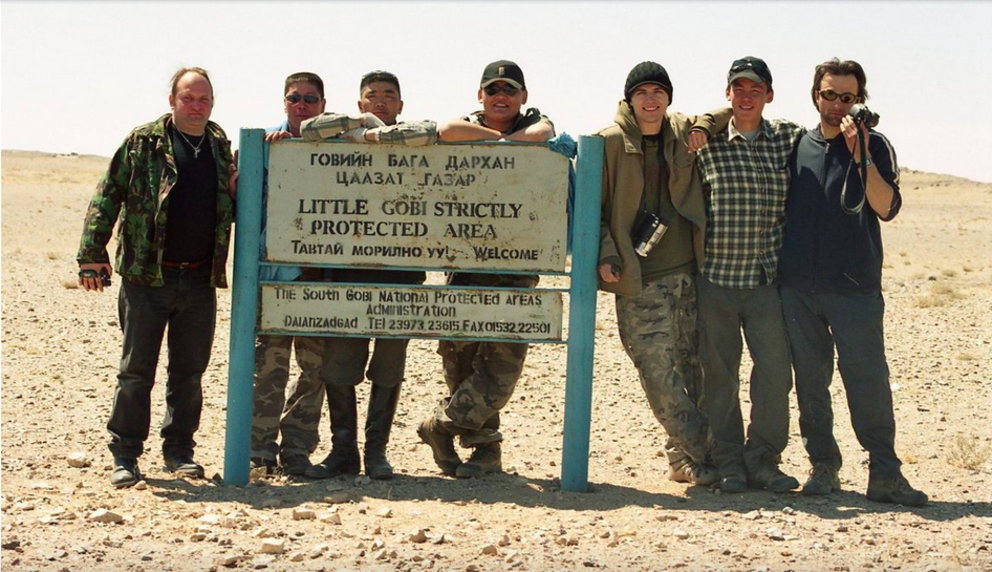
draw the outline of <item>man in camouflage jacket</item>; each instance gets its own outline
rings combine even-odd
[[[213,106],[213,89],[205,69],[184,67],[174,75],[169,100],[173,112],[133,130],[114,156],[88,209],[79,251],[80,285],[85,291],[105,289],[112,273],[106,246],[119,217],[116,271],[122,277],[118,306],[123,338],[123,352],[109,427],[114,466],[110,481],[116,487],[131,486],[142,478],[136,464],[149,430],[151,411],[150,397],[162,339],[168,326],[169,373],[166,394],[167,409],[161,432],[166,469],[187,476],[203,476],[203,468],[193,461],[194,434],[199,424],[202,401],[201,377],[209,361],[216,313],[215,287],[226,287],[225,267],[233,215],[233,172],[230,145],[222,128],[208,120]]]

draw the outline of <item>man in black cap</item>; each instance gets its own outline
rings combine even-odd
[[[772,74],[762,58],[746,57],[734,61],[727,75],[726,95],[734,114],[727,128],[717,133],[698,154],[697,166],[701,175],[707,215],[705,255],[698,280],[700,355],[704,375],[701,407],[710,421],[715,443],[713,458],[719,468],[723,492],[744,492],[748,486],[781,493],[798,488],[799,482],[779,469],[781,454],[788,442],[789,418],[789,395],[792,385],[791,360],[778,289],[778,263],[785,227],[785,208],[789,185],[788,159],[803,128],[792,121],[763,119],[764,106],[773,101]],[[739,371],[742,351],[742,329],[754,364],[750,378],[751,409],[746,442],[740,403]]]
[[[707,420],[696,404],[701,373],[696,353],[696,311],[695,270],[702,259],[706,220],[702,190],[694,168],[695,156],[689,147],[692,118],[667,111],[674,91],[666,69],[655,62],[642,62],[630,71],[613,125],[599,132],[604,139],[605,165],[599,261],[600,288],[616,294],[616,311],[621,340],[637,371],[654,415],[670,436],[666,444],[670,480],[701,485],[713,484],[718,477],[707,460],[712,440]],[[701,118],[699,127],[712,133],[712,120],[727,121],[728,111]]]
[[[501,470],[501,441],[499,410],[508,402],[521,374],[528,347],[525,343],[499,342],[440,341],[438,351],[443,360],[446,382],[451,396],[442,400],[435,413],[419,426],[418,435],[432,448],[435,461],[445,475],[470,478]],[[468,116],[451,121],[439,128],[439,139],[443,141],[487,141],[502,140],[544,142],[555,135],[553,124],[534,107],[520,113],[528,95],[523,72],[517,64],[502,59],[489,64],[482,75],[478,97],[484,109]],[[448,285],[492,287],[535,287],[538,281],[537,275],[453,273],[448,276]],[[474,449],[470,458],[463,464],[454,447],[454,435],[459,435],[461,446]]]

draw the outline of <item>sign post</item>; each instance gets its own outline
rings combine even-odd
[[[238,486],[248,482],[255,334],[422,338],[562,344],[563,289],[270,281],[258,283],[260,265],[473,272],[492,274],[540,273],[571,276],[568,367],[562,481],[564,490],[586,490],[587,477],[598,241],[602,145],[598,138],[581,137],[572,273],[566,273],[568,159],[544,146],[498,143],[412,147],[289,140],[271,144],[264,166],[261,130],[243,130],[236,236],[227,437],[224,480]],[[266,243],[259,261],[263,167],[267,169]]]
[[[250,439],[252,420],[255,328],[257,313],[258,278],[263,179],[263,145],[264,131],[260,129],[242,129],[239,142],[239,176],[235,232],[235,253],[232,289],[232,305],[224,473],[224,483],[241,486],[248,483],[250,468]]]

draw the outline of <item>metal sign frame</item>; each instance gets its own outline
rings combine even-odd
[[[563,490],[585,492],[588,488],[588,463],[591,410],[600,211],[603,161],[603,141],[599,137],[581,136],[579,140],[572,232],[572,264],[570,272],[568,341],[547,340],[547,343],[567,343],[567,360],[561,484]],[[262,215],[262,193],[266,159],[263,129],[241,129],[239,143],[240,155],[232,288],[232,302],[224,473],[224,484],[239,486],[248,484],[250,469],[250,439],[252,420],[254,365],[254,349],[259,298],[260,234]],[[503,341],[536,343],[532,341],[495,338]],[[560,272],[537,272],[546,275],[560,275]]]

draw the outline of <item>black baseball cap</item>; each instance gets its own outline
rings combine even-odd
[[[489,85],[498,81],[503,81],[514,87],[521,89],[526,89],[524,75],[521,69],[516,63],[506,60],[500,60],[488,64],[484,70],[480,84],[480,88],[484,88]]]
[[[762,59],[750,56],[748,56],[734,61],[728,73],[727,86],[731,85],[736,79],[742,78],[746,78],[759,83],[765,83],[770,90],[772,86],[772,75],[766,63]]]
[[[649,61],[645,61],[638,64],[632,68],[627,77],[624,90],[625,99],[629,102],[633,91],[641,85],[650,83],[659,85],[668,93],[670,102],[673,96],[673,87],[666,69],[661,65],[655,62]]]

